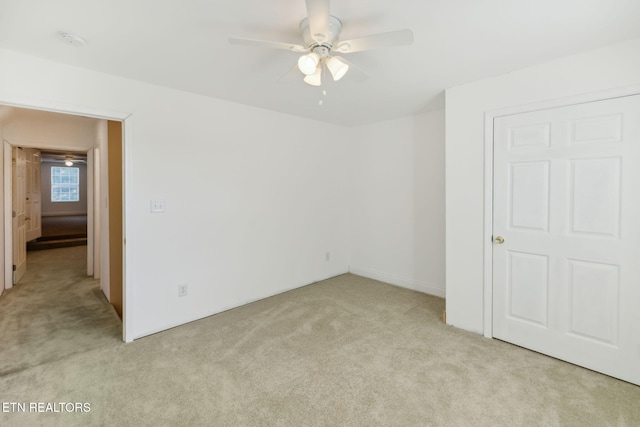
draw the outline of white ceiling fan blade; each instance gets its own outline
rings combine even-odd
[[[349,68],[345,76],[346,79],[362,82],[368,80],[369,76],[366,72],[359,67],[354,64],[350,61],[347,60],[343,57],[338,57],[340,60],[349,66]]]
[[[304,76],[296,64],[285,74],[278,79],[277,82],[279,83],[283,83],[290,84],[292,83],[301,81]]]
[[[408,45],[412,44],[414,39],[412,30],[406,29],[405,30],[401,30],[377,34],[339,42],[337,46],[331,50],[334,52],[350,53],[381,48]]]
[[[329,33],[329,0],[306,0],[307,13],[311,38],[320,44],[327,40]]]
[[[290,51],[298,53],[304,53],[308,52],[308,49],[300,45],[288,43],[271,41],[250,39],[237,38],[231,37],[228,41],[233,44],[245,45],[268,48],[284,50]]]

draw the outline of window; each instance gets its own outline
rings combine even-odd
[[[75,167],[51,167],[51,202],[79,202],[79,168]]]

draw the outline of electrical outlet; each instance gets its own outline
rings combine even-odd
[[[166,204],[165,200],[151,200],[151,208],[150,206],[151,213],[164,213],[166,210]]]
[[[325,256],[325,260],[328,261],[330,261],[331,257],[331,256],[330,252],[326,252]]]
[[[188,292],[188,285],[186,284],[182,284],[178,285],[178,296],[181,297],[187,296]]]

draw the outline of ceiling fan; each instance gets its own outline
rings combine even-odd
[[[371,35],[353,39],[341,41],[339,36],[343,25],[339,19],[329,14],[329,0],[306,0],[307,17],[300,22],[300,30],[304,44],[295,44],[272,41],[238,38],[229,38],[230,43],[256,46],[284,50],[302,54],[299,58],[297,67],[304,75],[304,82],[314,86],[321,86],[323,69],[328,69],[334,81],[340,80],[353,65],[342,57],[334,55],[337,53],[346,54],[381,48],[413,44],[413,32],[409,29]]]

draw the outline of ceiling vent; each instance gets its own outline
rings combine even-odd
[[[58,37],[65,43],[69,44],[76,47],[81,47],[86,45],[86,41],[81,37],[77,35],[69,33],[64,32],[60,32],[59,34],[58,32]]]

